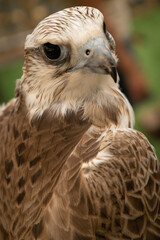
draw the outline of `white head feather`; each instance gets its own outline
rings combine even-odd
[[[17,86],[21,95],[23,96],[28,112],[29,118],[31,119],[36,116],[39,117],[48,109],[52,114],[57,116],[61,115],[63,116],[69,111],[77,112],[80,108],[84,110],[84,117],[88,118],[92,121],[94,117],[94,113],[90,108],[94,109],[95,104],[101,108],[105,105],[105,108],[113,106],[113,111],[116,111],[115,108],[119,101],[121,109],[127,113],[119,113],[119,121],[118,125],[123,126],[127,126],[129,121],[132,127],[134,119],[132,109],[127,100],[119,90],[118,87],[118,81],[116,84],[110,75],[100,74],[89,71],[84,68],[77,69],[76,71],[70,72],[66,70],[81,62],[80,53],[83,52],[83,46],[94,39],[101,39],[109,50],[110,46],[110,43],[103,30],[104,17],[99,10],[89,7],[74,7],[53,14],[41,21],[31,34],[27,36],[25,44],[25,61],[23,71],[23,75]],[[43,44],[48,43],[64,46],[69,51],[65,61],[60,64],[55,63],[51,64],[44,55]],[[117,58],[115,52],[111,51],[112,58],[117,62]],[[111,35],[109,35],[112,40],[113,41]],[[113,91],[116,90],[117,94]]]

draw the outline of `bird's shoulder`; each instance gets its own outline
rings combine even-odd
[[[159,162],[156,155],[155,151],[153,147],[145,136],[145,135],[138,131],[129,128],[127,129],[114,129],[105,131],[100,138],[96,141],[83,152],[83,146],[80,152],[82,157],[81,156],[82,165],[81,169],[83,174],[85,178],[89,182],[95,181],[97,186],[103,182],[110,182],[110,189],[115,183],[121,187],[120,178],[125,182],[126,188],[130,188],[133,183],[134,187],[134,190],[139,189],[148,184],[149,185],[152,180],[159,185],[160,185],[160,171]],[[88,155],[95,151],[97,146],[96,154],[89,159]]]
[[[106,165],[106,166],[112,162],[120,163],[125,162],[125,165],[129,165],[129,169],[133,167],[133,164],[135,169],[137,165],[145,168],[151,172],[158,171],[159,167],[159,163],[153,146],[150,143],[143,133],[133,129],[129,128],[124,128],[122,129],[113,129],[101,131],[98,136],[98,129],[97,131],[82,137],[81,141],[76,149],[74,149],[74,155],[80,154],[82,165],[82,170],[86,167],[97,167],[102,165]]]
[[[83,175],[87,178],[97,172],[102,173],[100,170],[103,168],[110,169],[119,170],[127,173],[125,174],[130,174],[132,171],[137,173],[138,168],[141,172],[157,173],[159,170],[159,162],[156,155],[154,148],[145,136],[145,135],[138,131],[130,128],[122,129],[114,129],[106,130],[98,128],[92,126],[85,133],[75,147],[66,162],[64,170],[68,169],[70,171],[75,164],[79,169]],[[119,169],[116,167],[119,166]]]
[[[125,128],[127,129],[116,129],[107,131],[104,139],[102,144],[106,144],[107,143],[105,150],[108,150],[110,154],[114,157],[122,158],[127,160],[128,161],[130,160],[129,159],[133,158],[140,161],[140,162],[146,164],[145,159],[149,161],[153,159],[157,161],[157,159],[154,148],[148,140],[144,134],[136,130],[129,128]]]
[[[120,188],[125,186],[121,184],[120,178],[122,179],[128,189],[132,187],[132,185],[138,189],[146,185],[150,176],[159,184],[159,163],[157,158],[153,147],[142,133],[132,129],[116,129],[104,130],[96,128],[91,127],[82,137],[70,155],[65,164],[62,173],[61,177],[65,183],[69,180],[73,188],[75,181],[72,179],[77,179],[78,181],[87,183],[87,185],[94,183],[94,187],[98,189],[100,185],[104,185],[107,181],[107,185],[110,189],[116,184]],[[108,192],[105,188],[103,192]],[[69,177],[73,175],[73,178]],[[92,189],[91,185],[89,189]]]

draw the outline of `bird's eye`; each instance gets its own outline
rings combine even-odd
[[[53,60],[58,60],[60,58],[61,54],[61,50],[60,46],[52,44],[48,42],[44,44],[43,45],[44,52],[48,59]]]

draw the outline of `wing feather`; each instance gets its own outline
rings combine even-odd
[[[63,212],[68,215],[68,239],[80,239],[77,237],[73,238],[70,236],[80,236],[85,239],[114,239],[118,240],[123,239],[143,239],[147,240],[151,235],[153,239],[160,239],[160,183],[159,178],[160,175],[159,164],[153,148],[143,134],[130,129],[126,130],[115,130],[103,131],[92,126],[84,135],[79,143],[69,157],[65,165],[64,171],[61,176],[61,182],[57,186],[53,199],[58,199],[56,206],[61,213],[62,209],[58,202],[63,198]],[[54,210],[55,204],[53,200],[50,205]],[[60,230],[62,236],[66,228]],[[54,223],[56,223],[56,217],[54,217]]]

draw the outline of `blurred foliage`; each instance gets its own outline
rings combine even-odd
[[[157,154],[160,160],[160,138],[153,137],[148,134],[140,123],[140,116],[147,111],[149,111],[156,106],[160,104],[160,69],[159,65],[160,57],[160,33],[159,29],[160,17],[160,6],[158,8],[144,15],[140,15],[134,19],[133,25],[134,29],[135,41],[135,51],[139,62],[144,72],[147,77],[151,95],[149,99],[135,106],[136,119],[136,123],[135,128],[143,132],[148,138],[155,148]]]
[[[159,65],[160,57],[160,33],[159,29],[160,19],[160,7],[159,7],[153,11],[142,16],[139,16],[135,18],[134,23],[134,29],[135,35],[139,36],[139,40],[138,42],[138,37],[135,46],[137,57],[145,74],[148,78],[149,79],[148,83],[150,87],[152,95],[152,100],[151,102],[158,100],[160,101],[160,96],[159,92],[160,86],[160,69]]]
[[[0,101],[1,103],[6,102],[10,99],[14,97],[14,91],[16,83],[15,80],[21,77],[22,75],[22,71],[23,61],[24,60],[20,59],[15,61],[4,65],[0,66]]]

